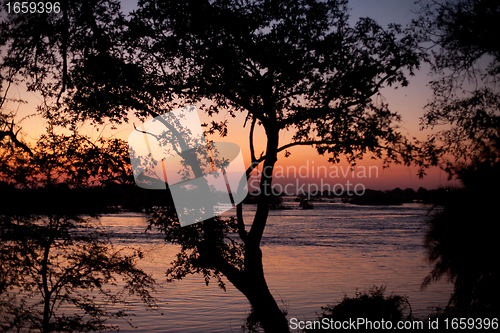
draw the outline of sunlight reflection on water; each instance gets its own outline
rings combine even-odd
[[[344,295],[353,296],[357,288],[364,290],[376,285],[387,285],[387,294],[408,295],[415,316],[423,317],[432,312],[431,306],[445,305],[453,287],[443,281],[420,292],[420,284],[429,271],[422,242],[425,231],[425,219],[428,207],[417,204],[408,204],[400,206],[357,206],[339,203],[317,202],[314,210],[300,210],[295,202],[290,200],[285,203],[297,209],[271,211],[262,245],[266,277],[271,291],[279,303],[283,303],[289,311],[288,318],[313,319],[322,306],[340,301]],[[158,290],[160,310],[147,312],[142,305],[136,302],[131,307],[135,315],[131,320],[136,329],[122,322],[119,332],[238,332],[249,310],[248,301],[228,283],[226,293],[218,288],[216,281],[206,286],[201,276],[192,276],[180,281],[168,284],[164,282],[164,274],[169,262],[174,259],[177,247],[164,242],[161,234],[155,231],[144,232],[147,225],[147,216],[135,213],[121,213],[101,216],[101,223],[109,231],[115,244],[126,246],[140,246],[147,254],[141,265],[162,283]],[[244,220],[249,224],[255,206],[245,205]]]

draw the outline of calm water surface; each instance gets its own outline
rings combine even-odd
[[[262,245],[265,272],[269,287],[279,303],[288,309],[288,318],[296,317],[302,320],[313,319],[322,306],[339,302],[345,294],[353,297],[357,288],[363,290],[375,286],[386,285],[386,294],[408,295],[415,316],[424,318],[432,312],[432,307],[445,305],[452,291],[452,285],[444,282],[433,285],[424,291],[420,291],[420,284],[430,269],[425,260],[425,254],[422,244],[425,231],[425,220],[429,207],[418,204],[407,204],[400,206],[360,206],[338,203],[316,202],[314,210],[301,210],[296,203],[290,200],[285,203],[295,209],[271,211]],[[103,215],[101,222],[112,235],[112,241],[118,245],[141,247],[147,254],[141,265],[161,282],[156,295],[159,300],[160,310],[148,311],[138,302],[131,298],[132,323],[136,328],[120,321],[120,332],[241,332],[241,326],[249,311],[248,301],[229,283],[226,292],[218,288],[216,281],[206,286],[202,276],[192,276],[174,283],[165,283],[164,272],[176,254],[177,247],[164,242],[160,233],[154,231],[146,232],[147,216],[133,213]],[[244,209],[245,223],[251,221],[255,207],[247,204]]]

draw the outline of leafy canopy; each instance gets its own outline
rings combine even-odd
[[[497,84],[500,77],[500,49],[494,38],[500,31],[499,21],[500,17],[500,8],[495,0],[477,0],[469,1],[455,0],[453,1],[422,2],[422,15],[415,25],[423,40],[429,43],[431,50],[430,61],[435,79],[431,83],[434,93],[434,98],[426,107],[426,113],[422,119],[422,126],[432,128],[442,125],[451,125],[434,135],[434,139],[442,145],[442,152],[451,154],[455,159],[446,162],[445,167],[453,174],[454,162],[479,161],[499,162],[500,156],[500,110],[500,92]]]

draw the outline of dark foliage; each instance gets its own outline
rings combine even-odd
[[[129,168],[123,159],[123,144],[116,140],[104,140],[94,143],[84,137],[74,134],[69,136],[55,135],[50,132],[40,138],[36,144],[29,147],[29,153],[11,141],[4,141],[0,151],[1,160],[0,177],[0,271],[0,332],[16,331],[63,332],[85,332],[117,328],[106,323],[109,318],[123,318],[127,316],[126,308],[128,294],[135,294],[149,307],[155,306],[151,293],[154,289],[154,280],[136,265],[142,255],[140,251],[130,248],[115,248],[109,241],[96,221],[97,215],[106,210],[111,203],[109,199],[100,201],[104,196],[112,193],[113,185],[125,187],[129,178]],[[91,187],[93,182],[109,186],[102,188]]]
[[[459,174],[464,187],[449,190],[441,207],[428,222],[429,229],[426,235],[425,244],[429,261],[435,266],[423,283],[423,287],[442,278],[448,278],[454,285],[454,291],[448,305],[447,312],[459,313],[477,316],[498,315],[500,311],[500,264],[499,249],[496,232],[498,219],[498,204],[500,197],[498,190],[500,183],[500,166],[485,163],[462,169]]]
[[[495,225],[498,220],[500,141],[500,93],[498,86],[500,63],[499,45],[493,37],[500,32],[500,7],[497,0],[476,0],[468,1],[456,0],[452,1],[423,1],[422,16],[416,24],[425,41],[430,42],[433,49],[431,63],[436,78],[432,83],[435,98],[427,107],[427,111],[422,120],[423,126],[447,125],[446,129],[439,132],[432,138],[440,143],[444,156],[452,159],[443,158],[443,166],[451,176],[457,176],[463,187],[446,190],[439,203],[443,207],[434,213],[428,223],[429,229],[425,241],[429,260],[434,266],[423,286],[444,277],[454,283],[454,292],[445,311],[465,316],[498,315],[500,271],[497,241],[495,235]]]
[[[325,318],[343,322],[344,321],[354,320],[357,318],[364,318],[370,321],[381,321],[382,319],[395,323],[402,320],[411,320],[411,308],[407,298],[408,297],[395,295],[389,296],[385,296],[385,287],[374,287],[369,290],[361,292],[357,291],[355,297],[350,298],[345,295],[342,301],[335,305],[329,305],[322,308],[323,312],[318,316],[318,320]],[[325,330],[306,330],[306,332],[319,332]]]
[[[496,0],[454,0],[452,1],[422,1],[422,16],[415,26],[432,50],[430,61],[435,79],[431,83],[434,93],[434,99],[426,107],[427,111],[422,120],[422,126],[432,128],[442,125],[450,125],[433,136],[432,141],[440,144],[443,155],[443,166],[453,175],[455,161],[483,161],[498,162],[500,158],[500,93],[498,87],[498,81],[500,77],[500,49],[494,38],[500,31],[500,8]],[[445,159],[451,155],[455,160]]]
[[[126,317],[127,294],[135,294],[151,307],[155,303],[150,294],[155,282],[152,278],[136,266],[136,262],[142,255],[139,251],[115,249],[104,236],[86,219],[57,216],[36,217],[0,216],[0,236],[2,243],[0,247],[0,268],[3,272],[0,277],[0,328],[1,332],[18,331],[63,332],[85,332],[112,329],[117,327],[105,323],[110,318],[119,318]],[[121,280],[122,287],[113,286]]]

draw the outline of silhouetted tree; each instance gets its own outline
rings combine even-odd
[[[348,23],[347,1],[220,1],[142,1],[129,19],[120,12],[118,1],[72,1],[61,6],[61,15],[12,15],[4,20],[0,37],[9,48],[3,65],[20,69],[22,77],[30,79],[30,88],[41,92],[46,99],[42,113],[61,124],[73,124],[79,120],[122,122],[128,120],[128,110],[140,117],[155,116],[182,105],[195,103],[211,116],[222,112],[234,117],[241,113],[250,125],[250,145],[252,162],[247,175],[261,162],[266,172],[262,172],[256,213],[249,230],[245,228],[240,204],[235,219],[225,220],[217,218],[181,229],[171,206],[156,212],[151,220],[165,232],[166,240],[181,245],[181,251],[169,272],[169,277],[181,279],[188,274],[203,273],[206,279],[224,276],[247,297],[264,329],[269,332],[288,332],[287,321],[270,293],[264,276],[260,245],[269,211],[273,169],[279,154],[295,146],[314,146],[320,154],[329,153],[331,162],[338,162],[345,155],[351,163],[367,154],[383,160],[409,163],[413,154],[428,154],[429,146],[417,151],[397,130],[398,115],[390,110],[379,96],[382,87],[408,84],[407,78],[420,63],[415,40],[395,24],[384,29],[371,19],[363,18],[352,27]],[[256,126],[262,126],[266,135],[266,149],[258,158],[254,150],[253,135]],[[207,132],[226,134],[227,123],[213,120],[207,127]],[[292,142],[280,143],[280,133],[293,130]],[[420,159],[421,168],[435,161]]]
[[[240,241],[222,249],[216,249],[203,239],[195,242],[184,238],[172,237],[171,230],[178,227],[175,221],[156,215],[152,222],[165,228],[168,240],[180,243],[185,251],[169,272],[182,272],[174,276],[179,278],[206,268],[215,275],[222,273],[249,299],[256,317],[266,332],[279,332],[288,331],[287,323],[267,287],[263,272],[260,244],[267,220],[273,168],[279,153],[297,145],[315,145],[319,153],[332,153],[331,161],[337,161],[342,153],[354,160],[368,151],[381,158],[385,148],[389,148],[387,158],[395,158],[398,150],[406,150],[402,138],[392,125],[399,117],[388,110],[387,106],[372,99],[383,85],[407,84],[403,69],[411,71],[418,63],[412,39],[407,36],[399,40],[395,36],[402,31],[394,25],[387,32],[370,19],[361,20],[355,27],[348,27],[345,2],[306,2],[296,1],[239,3],[219,1],[209,2],[168,2],[150,1],[141,5],[133,21],[144,35],[139,39],[141,57],[146,72],[162,74],[155,78],[168,94],[161,100],[172,108],[180,101],[191,104],[208,100],[204,109],[210,114],[226,112],[233,116],[242,111],[250,122],[251,170],[262,161],[266,172],[261,179],[261,194],[250,230],[245,229],[240,205],[236,223]],[[263,126],[267,138],[266,151],[258,159],[252,143],[255,125]],[[279,135],[282,130],[295,130],[295,135],[292,142],[280,144]],[[201,237],[208,237],[204,226],[195,226]]]
[[[485,316],[486,310],[498,315],[499,284],[500,280],[499,272],[498,241],[493,237],[498,214],[498,199],[500,148],[500,91],[497,85],[500,72],[500,48],[493,37],[500,32],[500,8],[498,1],[486,0],[460,1],[462,0],[423,2],[422,15],[415,25],[421,32],[424,40],[431,43],[432,51],[430,59],[436,80],[431,83],[434,90],[434,100],[427,105],[427,111],[422,120],[424,126],[448,125],[432,139],[440,143],[443,157],[452,156],[451,160],[443,159],[445,168],[451,176],[457,176],[464,187],[457,189],[449,189],[440,196],[439,202],[444,207],[431,218],[425,242],[430,262],[434,264],[433,270],[424,282],[423,287],[445,276],[454,283],[454,291],[449,304],[457,311],[479,310],[475,315]]]
[[[421,187],[419,187],[417,191],[417,196],[418,200],[425,201],[427,199],[429,191],[425,188]]]
[[[458,0],[446,1],[422,1],[422,16],[414,25],[421,34],[422,40],[427,42],[431,50],[430,61],[435,78],[431,83],[434,93],[434,99],[426,107],[426,113],[422,119],[422,126],[434,128],[443,125],[449,125],[431,137],[441,145],[443,156],[452,155],[456,160],[444,160],[446,169],[453,174],[454,165],[460,167],[455,161],[462,162],[487,160],[497,163],[500,159],[500,92],[497,85],[500,73],[500,48],[493,37],[500,33],[500,9],[496,0],[476,0],[466,1]]]
[[[8,166],[0,170],[2,185],[2,204],[0,210],[0,317],[0,331],[85,332],[115,328],[105,323],[107,319],[124,317],[128,315],[125,309],[116,309],[120,305],[127,305],[127,292],[139,296],[149,307],[155,304],[150,293],[154,286],[154,280],[136,265],[143,254],[131,248],[118,249],[113,246],[91,218],[81,216],[95,215],[103,208],[91,200],[77,200],[71,191],[91,186],[91,181],[106,182],[119,176],[123,166],[109,168],[103,157],[110,148],[107,144],[117,143],[113,140],[93,144],[87,139],[77,135],[65,136],[49,133],[39,139],[36,145],[30,147],[31,155],[16,146],[5,154],[2,147],[2,163]],[[115,286],[121,279],[123,286]]]
[[[149,293],[154,284],[154,280],[135,265],[142,254],[138,251],[119,250],[110,245],[103,234],[99,234],[93,225],[87,219],[54,215],[44,217],[0,216],[1,245],[0,250],[0,268],[2,272],[0,279],[0,330],[4,332],[20,330],[25,331],[56,332],[85,332],[117,328],[105,322],[110,318],[121,318],[126,316],[127,293],[136,294],[147,304],[153,305],[153,299]],[[121,280],[124,286],[122,290],[114,285]]]

